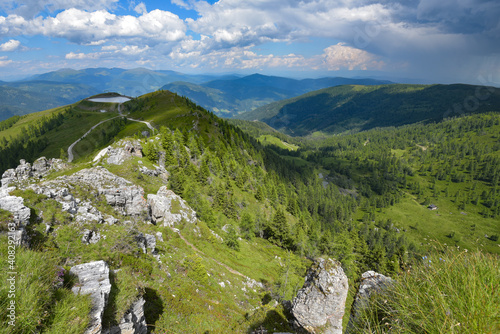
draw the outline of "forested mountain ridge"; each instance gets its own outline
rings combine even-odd
[[[31,155],[27,161],[32,162],[40,155],[63,158],[68,146],[99,121],[109,119],[75,146],[75,162],[38,179],[18,179],[12,195],[21,197],[34,216],[26,230],[38,248],[21,252],[24,273],[37,268],[29,258],[68,270],[71,266],[89,261],[104,260],[113,272],[111,305],[102,320],[105,328],[116,325],[137,295],[144,297],[147,322],[158,332],[166,328],[175,332],[203,333],[207,331],[245,333],[261,328],[271,331],[292,331],[285,307],[302,285],[309,258],[334,257],[341,263],[352,285],[366,269],[396,277],[421,264],[422,257],[434,252],[430,239],[456,247],[498,253],[498,166],[500,122],[498,113],[462,117],[433,124],[419,124],[367,131],[352,135],[305,138],[290,138],[256,122],[237,121],[245,131],[205,110],[189,100],[167,91],[158,91],[134,99],[121,105],[82,101],[73,105],[0,122],[0,140],[17,147],[11,153]],[[65,275],[63,289],[51,290],[50,276],[40,285],[52,299],[26,298],[23,305],[35,309],[34,316],[23,318],[26,331],[36,329],[52,333],[72,320],[77,328],[85,328],[85,302],[74,297],[69,289],[71,282]],[[189,217],[168,227],[159,223],[161,215],[151,208],[156,199],[165,201],[170,195],[170,214],[186,214],[186,204],[195,211],[196,223]],[[121,207],[118,194],[134,194],[130,203],[142,203],[141,197],[149,203],[151,209]],[[66,201],[79,199],[82,210],[72,215],[59,201]],[[141,239],[159,234],[151,252],[141,250]],[[101,177],[106,177],[119,191],[93,185]],[[3,209],[0,213],[3,226],[13,216]],[[54,184],[67,189],[69,194],[55,195]],[[144,124],[125,119],[148,121],[156,129],[152,131]],[[23,163],[15,172],[21,175],[28,167]],[[32,285],[27,278],[18,284],[26,288]],[[452,306],[452,319],[462,319]],[[438,211],[428,210],[427,204],[437,204]],[[84,213],[88,219],[78,223],[78,217]],[[143,151],[141,157],[124,153]],[[95,158],[103,148],[105,157]],[[295,146],[275,146],[279,142]]]
[[[456,84],[452,85],[418,85],[393,84],[376,86],[357,86],[351,85],[328,88],[316,91],[294,98],[273,103],[241,115],[237,118],[248,120],[260,120],[283,132],[296,136],[302,136],[318,132],[331,133],[356,132],[378,127],[397,126],[420,122],[435,122],[447,117],[500,110],[500,89],[492,87],[477,86]]]
[[[76,102],[84,98],[97,93],[97,90],[89,86],[82,84],[71,84],[37,81],[28,81],[24,82],[7,83],[5,82],[0,83],[0,121],[4,120],[16,115],[20,116],[34,112],[41,111]]]
[[[312,91],[323,88],[348,84],[367,85],[376,85],[392,83],[389,81],[370,79],[356,79],[337,77],[330,77],[314,79],[295,79],[257,74],[255,74],[239,78],[224,78],[197,84],[185,82],[177,82],[169,83],[161,88],[189,98],[198,104],[222,117],[231,117],[248,112],[272,102],[294,97]]]

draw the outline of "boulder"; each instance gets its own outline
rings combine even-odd
[[[357,293],[351,310],[351,314],[347,328],[346,333],[356,333],[355,326],[356,319],[360,311],[368,305],[371,296],[376,293],[381,293],[388,285],[392,284],[393,280],[391,278],[375,272],[373,271],[368,271],[362,274],[358,292]]]
[[[75,220],[80,223],[88,223],[92,222],[101,223],[104,221],[103,217],[100,211],[91,205],[90,202],[83,202],[78,208]]]
[[[128,215],[137,216],[148,210],[144,198],[144,192],[142,188],[138,186],[132,185],[118,188],[99,188],[98,191],[99,193],[104,195],[108,204],[114,207],[118,211],[124,215]]]
[[[155,170],[149,169],[146,167],[143,166],[139,168],[139,171],[143,174],[150,176],[158,177],[157,176],[159,175],[159,171],[157,169]]]
[[[147,334],[147,326],[145,317],[144,312],[144,307],[145,301],[141,296],[137,301],[133,303],[129,309],[125,314],[118,325],[113,327],[108,330],[104,331],[103,334]]]
[[[144,253],[155,254],[156,242],[156,238],[154,235],[148,234],[139,233],[135,238],[139,247],[143,252]]]
[[[311,333],[342,334],[342,322],[348,290],[348,280],[340,264],[332,259],[325,259],[319,258],[308,271],[304,285],[299,291],[292,304],[292,313],[296,321],[296,325]]]
[[[2,178],[1,183],[2,188],[8,187],[11,184],[16,180],[16,173],[15,169],[8,169],[2,174]]]
[[[16,171],[16,176],[18,180],[22,180],[27,179],[32,176],[32,173],[31,164],[27,162],[23,159],[20,160],[20,165],[17,166]]]
[[[74,294],[91,295],[92,305],[89,326],[85,333],[88,334],[99,334],[102,330],[102,318],[108,299],[111,288],[109,277],[109,266],[103,261],[96,261],[75,266],[70,269],[70,274],[77,276],[79,283],[72,288]]]
[[[24,205],[24,199],[21,197],[8,195],[9,192],[15,188],[3,188],[0,192],[0,209],[10,211],[13,215],[14,224],[15,222],[19,226],[23,227],[29,224],[31,213],[30,209]]]
[[[107,163],[111,164],[120,165],[129,158],[133,156],[142,157],[142,147],[139,141],[130,141],[122,141],[118,143],[118,147],[114,148],[112,147],[108,147],[106,152],[105,152],[108,156]]]
[[[150,213],[152,221],[155,224],[162,223],[163,226],[173,227],[178,224],[183,220],[189,223],[196,223],[197,221],[196,212],[190,208],[184,200],[172,191],[167,189],[166,186],[162,186],[158,191],[156,195],[152,194],[148,194],[147,201],[150,207]]]
[[[35,175],[40,177],[44,175],[48,172],[51,167],[51,164],[49,160],[48,160],[44,157],[40,157],[40,158],[36,160],[33,164],[32,169],[32,173]]]
[[[85,229],[83,233],[81,241],[85,244],[94,244],[98,242],[100,240],[101,236],[98,232],[91,230]]]

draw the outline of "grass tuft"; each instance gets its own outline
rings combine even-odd
[[[389,288],[386,293],[376,296],[371,302],[371,306],[365,309],[358,318],[356,332],[367,333],[500,333],[500,327],[500,268],[498,256],[479,252],[470,252],[449,246],[434,255],[424,256],[421,263],[415,266],[396,279],[398,283]]]

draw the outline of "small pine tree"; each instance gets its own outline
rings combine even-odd
[[[146,141],[146,142],[143,146],[143,152],[146,158],[152,162],[156,162],[158,159],[158,151],[159,149],[157,143],[154,141]]]
[[[198,178],[200,184],[205,185],[207,184],[207,181],[210,176],[210,171],[206,159],[203,159],[201,162]]]
[[[271,240],[280,246],[287,246],[290,241],[290,228],[287,220],[283,211],[280,207],[275,214],[268,232]]]
[[[160,130],[161,136],[161,140],[162,146],[165,151],[165,165],[168,166],[174,165],[178,162],[175,160],[174,153],[174,143],[172,134],[170,129],[163,126]]]
[[[181,196],[183,194],[184,190],[185,176],[183,171],[181,168],[177,168],[171,175],[169,181],[169,188],[176,193],[176,194]]]
[[[240,229],[242,234],[245,239],[250,240],[253,238],[254,234],[254,220],[250,214],[246,212],[244,214],[243,212],[240,222]]]
[[[239,251],[240,249],[240,245],[238,240],[238,236],[236,232],[236,231],[232,225],[230,225],[227,232],[225,244],[230,248],[234,250]]]
[[[258,201],[262,201],[264,198],[264,192],[261,186],[257,186],[257,188],[256,192],[255,197]]]

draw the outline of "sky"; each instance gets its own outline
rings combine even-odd
[[[0,79],[9,79],[66,68],[79,69],[93,67],[146,68],[156,70],[173,70],[186,73],[257,73],[295,77],[315,77],[334,76],[396,78],[401,82],[450,83],[468,83],[500,86],[500,1],[495,0],[247,0],[198,1],[194,0],[25,0],[0,0]]]

